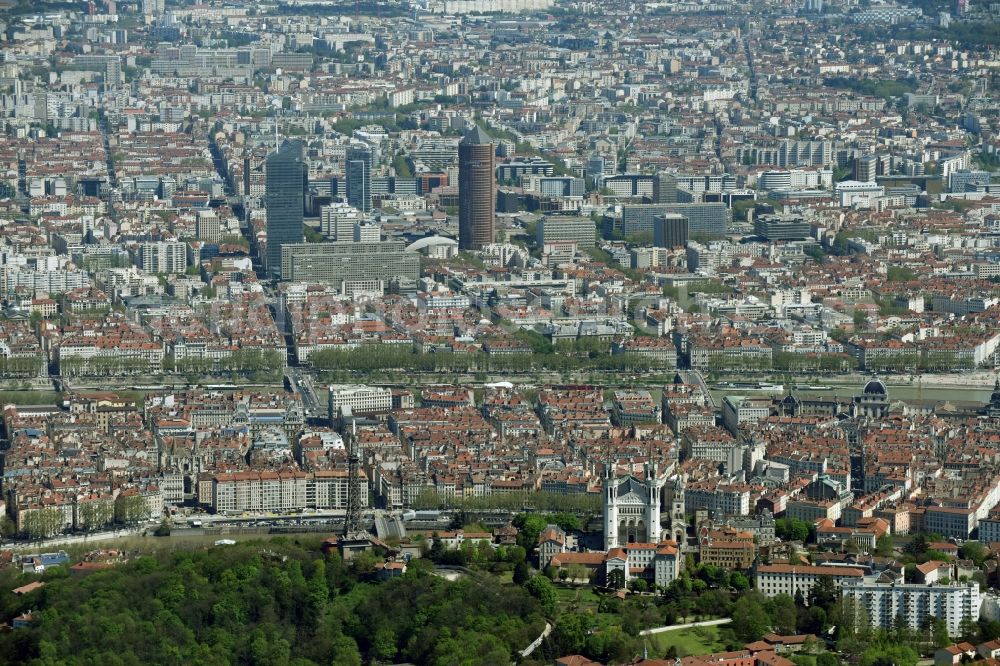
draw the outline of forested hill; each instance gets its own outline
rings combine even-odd
[[[80,577],[48,572],[45,587],[18,599],[7,588],[0,590],[7,619],[28,608],[34,609],[35,628],[0,632],[0,664],[172,665],[255,664],[270,666],[320,664],[348,665],[374,662],[455,665],[504,664],[536,637],[545,623],[539,603],[519,586],[499,585],[496,578],[476,575],[451,583],[428,573],[429,562],[419,562],[402,577],[384,583],[372,580],[372,558],[366,558],[356,567],[346,567],[335,553],[326,557],[317,549],[271,542],[142,557],[119,567]],[[23,584],[8,574],[2,577],[2,583]]]

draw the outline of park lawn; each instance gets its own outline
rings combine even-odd
[[[655,650],[651,650],[654,654],[663,657],[671,646],[676,647],[679,656],[703,655],[724,650],[725,646],[721,640],[718,626],[701,626],[664,632],[649,636],[651,649],[655,644]]]
[[[621,616],[617,613],[604,613],[598,611],[601,596],[596,593],[590,586],[573,586],[555,585],[557,604],[562,612],[579,614],[587,617],[587,623],[593,627],[595,631],[603,630],[612,627],[621,627]]]
[[[603,629],[609,626],[616,626],[620,624],[621,619],[618,614],[598,613],[600,598],[590,586],[573,586],[555,585],[557,605],[562,613],[570,613],[582,615],[588,618],[587,623]]]
[[[573,586],[555,585],[556,598],[558,606],[564,611],[573,612],[585,612],[596,613],[600,599],[590,586]]]
[[[585,585],[575,586],[568,586],[558,584],[554,586],[556,594],[557,602],[570,603],[575,601],[581,604],[598,604],[600,599],[591,587]]]

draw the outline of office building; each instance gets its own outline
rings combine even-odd
[[[822,188],[826,189],[832,186],[833,171],[829,169],[792,169],[790,170],[771,170],[760,173],[757,178],[757,188],[762,190],[779,191]]]
[[[672,213],[681,214],[689,220],[689,237],[718,238],[725,235],[728,210],[724,203],[674,203],[672,204],[647,204],[623,206],[620,232],[626,237],[635,234],[654,231],[654,224],[657,217]]]
[[[528,176],[551,176],[555,173],[553,164],[540,157],[535,157],[527,159],[510,161],[500,164],[497,168],[499,180],[503,182],[516,183]],[[458,147],[460,151],[459,160],[461,164],[461,142]]]
[[[811,234],[811,225],[800,216],[791,215],[768,214],[759,216],[754,221],[755,234],[769,241],[779,241],[802,240],[810,238]]]
[[[266,184],[265,195],[267,242],[267,271],[273,277],[280,278],[284,277],[280,272],[282,265],[282,247],[288,244],[294,244],[303,242],[303,221],[305,192],[308,170],[303,158],[302,142],[294,141],[285,141],[277,151],[268,156],[266,163]]]
[[[755,424],[769,416],[771,403],[769,399],[758,399],[727,395],[723,400],[722,413],[724,426],[735,436],[739,436],[739,427],[744,424]]]
[[[419,279],[419,253],[407,251],[402,240],[376,243],[335,242],[331,243],[304,243],[287,245],[282,249],[281,272],[283,279],[295,281],[328,283],[338,287],[342,294],[361,290],[365,291],[384,290],[386,284],[394,278]]]
[[[391,389],[361,385],[329,385],[328,406],[329,417],[332,421],[338,418],[341,408],[348,408],[355,414],[359,414],[389,411],[392,407]]]
[[[557,241],[575,241],[579,247],[594,247],[596,238],[596,224],[590,217],[568,216],[547,216],[538,222],[536,229],[536,242],[540,246]]]
[[[522,179],[522,183],[526,181],[525,190],[536,192],[543,196],[556,197],[582,197],[585,193],[585,184],[583,179],[566,176],[538,176],[532,175]]]
[[[887,174],[891,169],[891,157],[887,154],[872,154],[859,157],[855,160],[855,177],[857,181],[874,183],[877,176],[881,176]]]
[[[370,212],[372,208],[372,172],[375,162],[373,150],[364,144],[355,144],[347,148],[345,161],[346,198],[350,205],[362,212]]]
[[[991,183],[991,173],[987,171],[963,169],[959,169],[950,173],[948,180],[949,189],[951,192],[962,193],[968,191],[975,191],[977,186],[989,186]]]
[[[599,154],[593,154],[587,160],[585,171],[586,176],[589,182],[596,185],[606,175],[614,175],[616,166],[614,160],[607,158],[603,155]]]
[[[451,137],[442,137],[438,138],[422,138],[418,146],[409,151],[409,158],[414,167],[414,172],[418,172],[424,168],[439,173],[455,166],[457,162],[459,139]]]
[[[660,204],[669,203],[677,203],[677,181],[674,175],[666,173],[659,173],[653,182],[653,193],[652,198],[654,203]]]
[[[161,16],[165,10],[165,0],[142,0],[142,12],[144,16]]]
[[[877,155],[866,155],[856,158],[854,171],[856,180],[862,182],[875,182],[878,160]]]
[[[365,216],[357,209],[347,203],[335,203],[320,208],[320,232],[332,241],[353,241],[353,232],[355,225],[365,220]]]
[[[869,621],[873,628],[889,629],[896,626],[901,621],[912,630],[922,630],[928,617],[945,621],[950,636],[957,636],[963,633],[962,623],[966,621],[978,622],[983,599],[978,583],[927,584],[874,582],[873,576],[858,580],[843,581],[841,585],[842,599],[853,601],[857,622]]]
[[[840,181],[835,186],[835,192],[838,202],[841,207],[861,208],[866,209],[872,207],[875,199],[882,197],[885,193],[885,188],[872,182],[852,181]]]
[[[990,516],[979,521],[978,528],[979,528],[978,539],[981,543],[987,546],[994,543],[1000,543],[1000,517],[995,514],[991,514]]]
[[[146,273],[184,273],[187,267],[187,247],[184,242],[155,242],[141,243],[138,249],[136,264]]]
[[[196,226],[196,237],[201,240],[216,242],[221,240],[221,225],[220,220],[214,209],[197,211]]]
[[[673,177],[677,187],[690,193],[720,193],[736,189],[736,178],[731,174],[693,174],[689,175],[675,174]]]
[[[659,216],[655,219],[653,233],[655,247],[670,248],[686,246],[689,234],[689,221],[685,216],[674,213]]]
[[[358,243],[378,243],[381,239],[380,225],[373,222],[355,222],[353,230],[353,242]]]
[[[95,55],[87,54],[74,56],[72,63],[75,68],[83,70],[99,72],[103,77],[106,86],[116,86],[125,81],[124,80],[121,63],[121,57],[117,55]]]
[[[495,194],[494,141],[477,125],[465,135],[459,145],[459,245],[462,250],[477,250],[495,241]]]
[[[615,196],[628,197],[653,197],[657,177],[649,174],[619,174],[603,178],[601,185],[602,189],[606,190]]]

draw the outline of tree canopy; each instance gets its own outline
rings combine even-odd
[[[41,589],[3,607],[6,620],[31,608],[36,621],[33,628],[0,634],[0,664],[259,664],[263,665],[358,664],[376,661],[467,665],[510,663],[512,654],[530,644],[544,625],[542,605],[553,602],[547,579],[530,589],[498,584],[492,577],[469,576],[453,583],[432,575],[422,562],[392,581],[377,583],[370,578],[376,560],[368,555],[349,568],[335,555],[277,540],[228,547],[142,557],[116,568],[94,573],[84,578],[54,577]]]

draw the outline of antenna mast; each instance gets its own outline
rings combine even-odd
[[[360,459],[357,442],[356,425],[352,418],[351,428],[348,438],[348,492],[347,513],[345,518],[344,531],[344,536],[351,537],[362,532],[361,515],[361,494],[360,480],[358,475]]]

